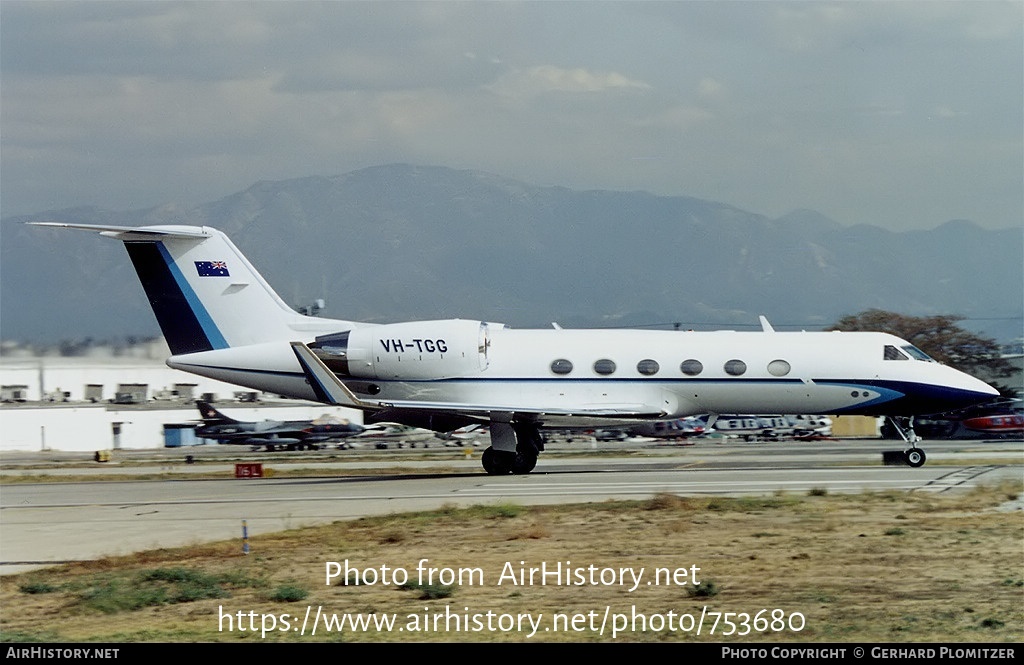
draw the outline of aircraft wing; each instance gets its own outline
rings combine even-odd
[[[493,404],[415,401],[368,401],[357,397],[303,342],[292,342],[291,346],[309,382],[319,400],[325,403],[371,411],[398,412],[415,410],[424,412],[456,414],[478,419],[486,419],[492,414],[499,413],[532,414],[540,416],[606,418],[627,420],[663,416],[663,412],[647,404],[637,403],[610,404],[605,402],[599,406],[582,405],[571,408],[552,408],[548,406],[532,406],[528,404]]]
[[[305,430],[291,426],[287,426],[279,424],[265,428],[257,428],[248,434],[256,436],[296,436],[300,437],[305,434]]]
[[[230,442],[241,441],[252,436],[252,432],[223,433],[215,432],[201,432],[197,431],[197,436],[207,439],[215,440],[223,442]]]

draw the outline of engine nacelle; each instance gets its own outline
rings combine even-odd
[[[376,379],[439,379],[480,374],[488,366],[489,326],[500,325],[477,321],[455,319],[450,320],[407,322],[361,327],[339,333],[318,337],[310,347],[332,371],[341,377]]]

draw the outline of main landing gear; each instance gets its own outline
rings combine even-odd
[[[535,468],[539,454],[545,447],[537,425],[530,423],[492,423],[491,428],[492,445],[482,453],[482,466],[488,475],[528,474]]]
[[[923,466],[926,460],[926,455],[924,451],[916,446],[916,442],[920,440],[914,431],[913,424],[913,417],[902,419],[894,417],[886,417],[893,428],[900,436],[904,441],[910,444],[910,448],[903,452],[904,461],[907,465],[915,468]],[[906,420],[906,429],[901,425],[900,420]]]

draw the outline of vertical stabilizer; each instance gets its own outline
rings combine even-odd
[[[276,341],[287,341],[294,338],[303,321],[310,319],[289,308],[228,238],[224,233],[210,227],[176,226],[123,227],[37,222],[40,226],[53,226],[93,231],[123,241],[172,354],[177,355]],[[320,324],[327,320],[315,319]]]
[[[224,415],[208,402],[203,400],[197,400],[196,405],[205,424],[209,425],[214,424],[232,424],[237,423],[237,421]]]

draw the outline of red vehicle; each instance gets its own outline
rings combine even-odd
[[[992,415],[980,416],[966,419],[962,421],[962,425],[971,430],[994,434],[1017,434],[1024,433],[1024,415],[1018,414],[994,414]]]

